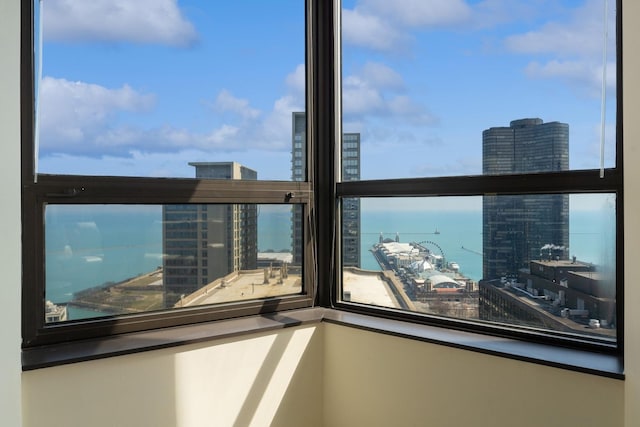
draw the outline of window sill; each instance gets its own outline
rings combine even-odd
[[[618,356],[555,346],[475,333],[388,319],[338,310],[327,310],[324,315],[323,321],[340,325],[411,339],[518,360],[616,379],[624,379],[623,359]]]
[[[201,323],[191,325],[153,330],[112,336],[108,338],[87,340],[22,349],[22,367],[24,371],[135,353],[197,343],[255,333],[271,331],[300,325],[320,323],[325,309],[319,308],[289,310],[272,314]]]
[[[289,327],[325,322],[411,339],[533,363],[616,379],[624,379],[623,360],[617,356],[517,340],[395,320],[334,309],[311,308],[279,312],[272,315],[256,316],[120,335],[98,340],[90,340],[22,349],[22,366],[24,371],[147,351],[281,329]]]

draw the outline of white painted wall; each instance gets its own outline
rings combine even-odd
[[[435,426],[537,427],[541,426],[622,427],[624,408],[624,382],[467,351],[325,323],[325,407],[324,418],[326,426],[337,427]]]
[[[24,426],[105,427],[109,426],[128,427],[152,426],[156,427],[265,426],[322,427],[322,370],[323,342],[321,325],[291,328],[272,333],[256,334],[242,338],[220,340],[210,343],[180,347],[32,371],[23,374],[23,392]]]
[[[21,276],[20,207],[20,124],[19,71],[20,37],[19,0],[1,0],[0,5],[0,189],[0,270],[1,274],[0,291],[0,425],[19,426],[21,410],[20,381],[20,280]]]
[[[640,51],[636,48],[640,35],[640,2],[624,0],[624,73],[626,190],[625,235],[626,257],[626,381],[612,380],[326,324],[158,351],[40,370],[21,375],[19,357],[20,316],[19,33],[19,0],[1,0],[0,7],[0,173],[2,208],[0,212],[0,269],[2,273],[0,323],[0,424],[8,426],[42,426],[47,419],[57,421],[49,425],[189,426],[212,425],[211,421],[244,423],[252,419],[263,422],[272,418],[274,425],[315,426],[436,425],[514,426],[563,425],[634,427],[640,425],[640,309],[640,286],[636,286],[636,260],[640,258],[640,167]],[[433,408],[434,419],[429,420],[423,413]]]
[[[638,264],[640,257],[640,106],[640,51],[637,46],[640,39],[640,2],[633,0],[624,0],[623,5],[623,85],[625,180],[625,222],[624,226],[625,264],[625,369],[626,375],[625,388],[625,427],[640,426],[640,286]]]

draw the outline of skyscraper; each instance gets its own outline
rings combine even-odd
[[[172,307],[183,295],[187,295],[207,284],[234,271],[257,268],[257,205],[219,204],[179,204],[163,206],[163,276],[165,300],[165,306]],[[189,164],[196,167],[196,177],[203,179],[222,179],[253,180],[257,179],[257,172],[235,162],[198,162]]]
[[[344,266],[360,266],[360,200],[356,198],[343,199],[342,209],[343,235],[342,258]],[[306,153],[305,149],[306,129],[306,116],[304,112],[293,112],[292,117],[292,181],[301,181],[305,179],[306,173]],[[342,150],[342,181],[355,181],[360,180],[360,133],[344,133],[343,137]],[[302,265],[302,238],[303,234],[302,213],[298,208],[293,213],[292,236],[293,246],[293,265]]]
[[[488,280],[515,274],[522,268],[528,268],[530,260],[548,257],[566,259],[569,242],[569,195],[485,195],[483,199],[483,279]],[[544,123],[540,118],[513,120],[508,127],[495,127],[483,131],[483,174],[490,175],[558,171],[569,170],[569,124],[555,122]]]
[[[342,203],[342,262],[343,266],[349,266],[360,267],[361,260],[360,249],[361,234],[360,231],[360,198],[343,198]],[[342,152],[342,181],[360,181],[360,133],[343,133]]]

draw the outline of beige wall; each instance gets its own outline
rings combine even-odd
[[[0,189],[0,270],[1,274],[0,289],[0,424],[8,426],[16,426],[20,425],[20,313],[20,214],[20,137],[19,58],[20,50],[19,39],[20,33],[19,0],[1,0],[0,5]]]
[[[290,426],[320,427],[322,423],[322,370],[323,342],[321,325],[291,328],[273,333],[258,334],[238,339],[219,340],[213,343],[186,346],[27,372],[23,376],[23,392],[24,426],[104,427],[181,426]]]
[[[638,279],[638,261],[640,257],[640,100],[640,51],[637,46],[640,39],[640,2],[633,0],[624,0],[623,5],[623,79],[624,125],[625,187],[625,222],[624,226],[625,264],[625,361],[626,380],[625,401],[626,427],[640,426],[640,287]]]
[[[365,426],[369,427],[404,426],[484,426],[488,427],[591,426],[623,426],[624,382],[527,363],[330,324],[325,324],[325,425],[333,427]]]
[[[625,228],[627,301],[625,345],[627,381],[617,381],[331,325],[304,327],[193,346],[181,347],[47,369],[20,374],[19,332],[20,317],[19,70],[19,0],[2,0],[0,6],[0,174],[2,205],[0,212],[0,265],[2,273],[0,323],[0,410],[2,426],[19,426],[24,413],[24,426],[60,425],[181,426],[220,425],[237,422],[274,420],[273,425],[314,426],[323,424],[328,426],[439,425],[510,426],[566,425],[634,427],[640,425],[640,311],[635,307],[640,301],[640,286],[635,286],[635,260],[640,259],[640,224],[637,218],[640,207],[640,145],[640,54],[636,46],[640,36],[640,2],[625,0],[624,102],[625,106],[626,214]],[[431,423],[426,417],[433,408]]]

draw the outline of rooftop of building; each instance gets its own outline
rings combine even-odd
[[[540,296],[534,296],[525,290],[523,284],[512,283],[514,284],[499,285],[488,281],[482,282],[484,286],[490,285],[494,291],[513,301],[516,301],[528,307],[538,313],[545,318],[549,328],[556,330],[563,330],[567,332],[574,332],[603,337],[615,337],[617,332],[615,328],[601,328],[593,329],[588,327],[589,318],[565,318],[559,315],[560,308],[551,301]]]
[[[405,243],[394,241],[386,241],[381,244],[384,252],[388,254],[408,254],[412,253],[417,254],[419,251],[415,246],[410,243]]]
[[[573,275],[599,281],[605,280],[607,277],[601,273],[596,271],[582,271],[578,272],[571,272]]]
[[[552,259],[548,260],[532,260],[531,263],[533,263],[554,268],[558,268],[563,267],[568,269],[575,268],[585,268],[592,267],[593,264],[580,261],[579,260],[557,259],[555,260]]]
[[[236,165],[240,165],[240,163],[233,161],[220,161],[218,162],[189,162],[187,163],[191,166],[221,166]]]
[[[347,294],[350,301],[373,305],[386,307],[401,308],[402,306],[395,296],[384,276],[382,272],[378,271],[369,271],[352,268],[345,268],[343,272],[343,293]]]
[[[302,291],[300,274],[289,274],[280,282],[278,272],[268,279],[268,283],[265,283],[265,273],[263,268],[258,270],[238,271],[217,280],[189,295],[184,297],[176,306],[190,306],[222,303],[273,297],[277,296],[298,294]]]

